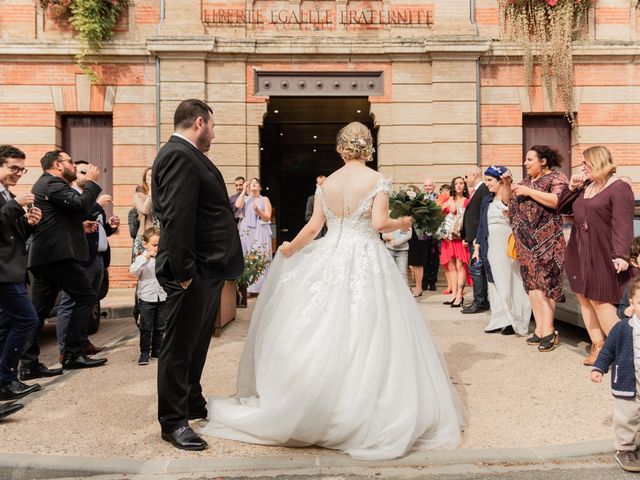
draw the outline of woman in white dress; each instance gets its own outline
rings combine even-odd
[[[317,188],[312,218],[291,243],[283,243],[273,261],[270,274],[257,301],[239,367],[236,396],[230,399],[211,398],[208,408],[208,424],[199,430],[202,434],[266,445],[303,446],[312,445],[341,450],[358,459],[377,460],[401,457],[414,445],[431,449],[457,447],[465,412],[452,385],[429,329],[378,233],[411,228],[411,218],[389,219],[388,202],[391,182],[365,165],[373,152],[371,134],[363,124],[353,122],[338,133],[337,149],[346,163]],[[326,220],[328,235],[313,242]]]
[[[480,222],[474,246],[473,261],[482,262],[488,278],[488,290],[491,309],[491,320],[485,328],[486,333],[500,332],[504,335],[517,334],[523,336],[528,334],[531,312],[530,301],[524,289],[519,267],[517,261],[507,256],[508,237],[513,233],[505,214],[508,208],[502,201],[502,189],[507,188],[500,177],[509,170],[503,166],[490,166],[485,172],[485,183],[491,194],[484,198],[480,208]]]

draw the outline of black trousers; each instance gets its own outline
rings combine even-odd
[[[219,307],[224,280],[212,280],[196,277],[185,291],[174,281],[163,282],[162,286],[167,293],[165,309],[167,321],[163,343],[158,364],[158,418],[163,432],[169,433],[188,424],[188,418],[190,414],[206,416],[206,401],[202,394],[200,381],[212,335],[214,330],[216,313]]]
[[[430,237],[426,242],[426,248],[425,261],[423,266],[424,268],[424,273],[422,283],[422,289],[424,290],[428,289],[431,285],[435,286],[436,284],[440,261],[440,243],[435,237]]]
[[[166,323],[166,316],[165,311],[166,301],[149,302],[139,299],[140,313],[140,354],[148,353],[155,357],[158,356],[161,349]]]
[[[38,326],[28,338],[24,351],[21,357],[21,368],[32,368],[38,364],[40,355],[39,338],[45,321],[54,304],[59,291],[64,290],[75,303],[69,322],[65,340],[63,355],[69,360],[81,355],[84,341],[83,333],[86,329],[94,306],[97,301],[97,296],[91,285],[83,267],[79,262],[72,260],[64,260],[34,267],[31,271],[33,275],[32,294],[32,299],[39,321]]]

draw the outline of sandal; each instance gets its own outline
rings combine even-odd
[[[452,290],[448,289],[447,290],[443,290],[443,294],[448,295],[452,293]]]
[[[558,333],[559,332],[555,331],[547,336],[543,336],[538,347],[538,351],[543,352],[548,352],[554,350],[558,344]]]
[[[419,293],[418,292],[417,294],[415,290],[412,290],[412,296],[415,297],[420,297],[422,295],[423,291],[421,289]]]
[[[534,332],[533,336],[530,337],[526,339],[526,343],[529,345],[538,345],[542,339]]]

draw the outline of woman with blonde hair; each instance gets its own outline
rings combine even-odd
[[[151,189],[151,167],[146,167],[143,173],[141,182],[136,188],[134,195],[134,206],[138,213],[139,226],[137,234],[133,244],[132,258],[134,259],[145,250],[143,243],[143,234],[147,229],[157,225],[153,212]]]
[[[357,459],[370,460],[390,459],[402,456],[413,446],[430,449],[455,447],[459,444],[464,412],[427,325],[393,259],[378,234],[411,229],[411,217],[389,218],[390,180],[365,165],[373,155],[372,135],[364,125],[354,122],[343,128],[337,137],[337,149],[345,164],[317,187],[312,218],[292,241],[282,243],[257,301],[239,367],[236,396],[229,399],[212,398],[208,407],[209,421],[200,433],[258,444],[296,446],[314,445],[342,451]],[[313,241],[326,222],[329,229],[324,237]]]
[[[616,168],[609,150],[603,146],[595,146],[583,151],[582,175],[574,175],[560,197],[559,210],[565,213],[573,212],[575,216],[565,256],[565,267],[571,288],[576,294],[580,304],[582,316],[592,343],[590,354],[582,364],[589,366],[593,365],[608,333],[617,321],[616,306],[623,294],[624,286],[629,279],[629,251],[633,236],[634,195],[629,185],[615,176]]]

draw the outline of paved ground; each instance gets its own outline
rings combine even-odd
[[[594,441],[593,452],[607,451],[611,436],[611,399],[607,380],[600,385],[591,384],[588,378],[589,369],[580,365],[587,347],[585,331],[559,323],[561,346],[552,353],[540,353],[516,336],[486,335],[482,331],[488,320],[488,314],[466,315],[441,304],[445,296],[433,293],[419,298],[421,310],[434,332],[449,367],[449,372],[468,409],[469,419],[460,450],[453,452],[414,453],[403,463],[421,465],[440,461],[456,463],[456,456],[466,451],[471,463],[476,464],[504,449],[531,453],[533,447],[542,447],[544,452],[533,456],[542,461],[561,449],[560,445]],[[74,371],[47,382],[43,391],[26,398],[26,408],[0,424],[0,454],[24,455],[29,453],[100,458],[163,459],[180,462],[192,459],[251,459],[267,461],[308,458],[312,466],[328,461],[348,465],[355,463],[344,456],[319,448],[294,449],[248,445],[230,441],[210,439],[210,449],[205,452],[179,452],[160,440],[155,417],[155,366],[137,366],[137,330],[131,318],[105,319],[100,330],[93,339],[95,344],[106,345],[109,362],[106,367],[85,371]],[[251,312],[250,308],[238,311],[238,318],[227,327],[221,337],[213,340],[203,382],[205,391],[218,395],[233,395],[236,369]],[[47,364],[56,362],[57,353],[51,327],[43,342],[43,358]],[[120,292],[119,302],[129,293]]]

